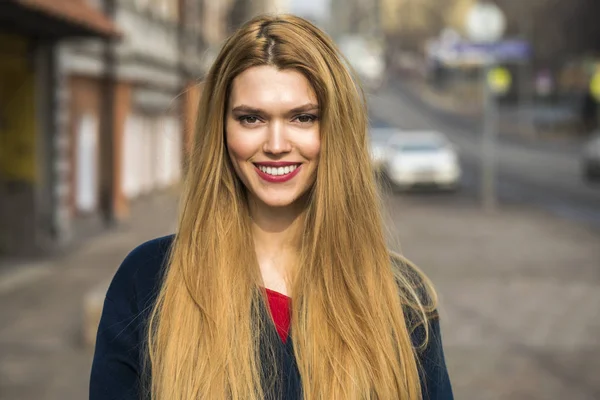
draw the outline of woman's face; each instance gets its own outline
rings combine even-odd
[[[236,172],[245,185],[252,199],[269,207],[283,207],[294,204],[314,184],[320,149],[319,111],[317,99],[313,89],[304,75],[295,70],[280,70],[270,66],[260,66],[247,69],[235,78],[232,85],[226,120],[226,137],[228,152]]]

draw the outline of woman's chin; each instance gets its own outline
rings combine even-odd
[[[280,199],[261,199],[261,203],[265,206],[271,208],[283,208],[290,207],[296,204],[296,203],[295,199],[290,199],[282,198]]]
[[[254,196],[258,203],[266,207],[271,208],[278,208],[280,209],[290,207],[294,207],[298,205],[301,200],[302,196],[300,196],[296,193],[290,193],[274,195],[270,193],[262,195]]]

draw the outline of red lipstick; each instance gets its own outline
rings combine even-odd
[[[276,167],[274,168],[283,167],[296,165],[300,165],[302,163],[296,162],[275,161],[266,161],[262,162],[254,162],[255,165],[269,167]]]
[[[281,183],[289,181],[297,175],[302,167],[301,163],[287,162],[273,162],[269,161],[267,162],[255,162],[255,170],[259,176],[264,180],[271,183]],[[259,166],[265,167],[276,168],[293,166],[297,166],[293,171],[283,175],[272,175],[262,171]]]

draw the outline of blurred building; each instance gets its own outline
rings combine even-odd
[[[254,8],[253,12],[256,14],[263,13],[272,13],[270,14],[279,13],[284,13],[289,12],[290,4],[291,0],[264,0],[260,1],[256,1],[252,2]]]
[[[67,230],[65,222],[69,213],[68,196],[70,185],[69,160],[71,149],[67,133],[68,119],[65,104],[65,80],[58,51],[60,43],[73,37],[82,37],[107,39],[117,37],[119,33],[112,22],[98,9],[82,0],[5,0],[0,3],[0,223],[0,254],[11,253],[28,253],[51,244]]]
[[[171,186],[177,182],[181,175],[185,122],[182,117],[196,98],[187,92],[194,91],[193,79],[202,75],[201,57],[203,46],[200,31],[203,3],[197,0],[122,0],[105,0],[104,5],[107,15],[116,22],[122,31],[123,39],[118,42],[106,43],[88,39],[71,40],[61,45],[60,56],[65,91],[64,102],[68,123],[66,133],[71,149],[71,156],[61,161],[70,172],[70,190],[66,190],[69,219],[63,223],[70,225],[72,233],[92,229],[106,221],[114,222],[127,217],[129,204],[137,198]]]
[[[396,32],[400,29],[400,18],[401,16],[400,11],[402,0],[380,0],[380,15],[381,27],[382,31],[388,34],[392,34]]]
[[[269,14],[280,14],[289,12],[290,4],[289,4],[291,0],[227,0],[224,2],[228,3],[229,13],[228,11],[229,32],[237,28],[248,20],[257,15],[266,13]]]
[[[331,0],[330,7],[331,7],[330,16],[330,27],[331,35],[336,39],[344,35],[361,35],[371,37],[378,37],[381,33],[380,8],[385,0]]]

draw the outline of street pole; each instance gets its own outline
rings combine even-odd
[[[537,135],[534,117],[536,102],[535,94],[533,90],[532,83],[534,78],[533,73],[533,55],[532,53],[522,62],[521,69],[519,99],[521,115],[521,120],[524,121],[527,133],[531,139],[536,139]],[[530,13],[523,13],[520,22],[521,35],[523,40],[527,42],[530,49],[534,48],[534,20]]]
[[[497,208],[496,183],[496,151],[498,124],[498,107],[496,98],[490,87],[488,77],[493,68],[494,64],[492,60],[486,60],[483,68],[482,79],[484,106],[483,133],[481,141],[482,149],[482,155],[481,164],[482,168],[481,179],[481,194],[484,212],[494,212]]]
[[[496,153],[498,122],[498,108],[496,94],[507,90],[510,84],[510,76],[508,71],[494,68],[497,60],[494,48],[487,50],[482,67],[481,81],[484,106],[483,129],[481,140],[481,198],[484,211],[489,212],[496,211],[498,204],[496,190]],[[467,15],[465,23],[469,38],[474,42],[492,44],[497,43],[503,36],[506,25],[506,20],[502,11],[495,3],[488,0],[479,0],[472,5]],[[493,81],[494,88],[491,87]]]

